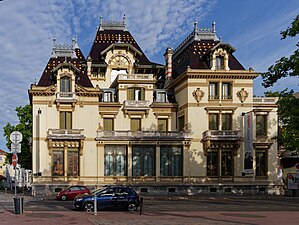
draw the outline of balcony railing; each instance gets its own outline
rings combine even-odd
[[[83,139],[85,138],[83,134],[83,129],[49,129],[48,132],[48,139]]]
[[[205,140],[209,139],[210,140],[237,140],[241,139],[241,131],[237,130],[208,130],[203,133],[203,139]]]
[[[171,131],[108,131],[98,130],[97,133],[97,140],[104,139],[111,139],[115,140],[117,137],[117,140],[122,139],[138,140],[139,139],[153,139],[158,140],[156,139],[171,140],[182,140],[190,137],[189,133],[185,132]]]
[[[143,101],[129,100],[125,100],[124,103],[124,109],[135,109],[144,110],[142,109],[146,110],[149,109],[150,105],[150,102],[148,101]]]
[[[254,103],[269,104],[276,104],[278,100],[278,97],[253,97],[253,101]]]
[[[153,74],[119,74],[117,78],[119,80],[153,80]]]
[[[57,92],[56,97],[56,101],[61,102],[75,102],[76,100],[76,93],[74,92]]]

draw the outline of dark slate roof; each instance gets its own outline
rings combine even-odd
[[[37,85],[38,86],[49,86],[53,84],[53,81],[51,77],[52,73],[51,71],[61,64],[65,63],[68,64],[68,63],[74,65],[80,72],[76,75],[80,77],[81,78],[76,80],[76,83],[84,87],[93,87],[92,83],[91,82],[85,72],[83,71],[81,62],[85,59],[80,49],[78,51],[76,48],[76,54],[78,58],[64,57],[50,58],[45,69],[44,70],[40,79]]]
[[[99,29],[96,35],[96,37],[92,46],[91,50],[89,54],[91,58],[93,63],[96,63],[105,64],[104,59],[103,60],[100,53],[111,45],[119,42],[132,45],[135,48],[140,52],[143,54],[141,56],[137,55],[139,65],[161,65],[151,62],[150,62],[129,31],[125,30],[109,29],[105,29],[103,30]]]
[[[174,53],[173,58],[173,78],[175,78],[185,71],[188,66],[192,69],[209,69],[210,67],[209,56],[211,49],[221,42],[217,40],[202,40],[198,41],[194,40],[194,41],[190,43],[186,46],[182,46]],[[230,52],[229,57],[229,66],[230,70],[245,70],[244,68],[234,56]]]

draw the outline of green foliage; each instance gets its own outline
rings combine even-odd
[[[20,106],[16,108],[17,115],[19,120],[19,123],[15,126],[14,126],[9,123],[8,122],[4,128],[3,126],[4,134],[4,135],[7,141],[6,145],[9,150],[11,147],[10,134],[14,131],[18,131],[22,133],[23,137],[23,139],[21,143],[21,153],[18,154],[18,161],[21,165],[23,167],[27,169],[31,169],[32,167],[32,156],[30,150],[30,145],[29,141],[32,136],[32,109],[31,105],[27,105],[23,107]],[[7,160],[11,163],[12,154],[8,153],[7,156]]]
[[[272,86],[281,78],[290,76],[293,77],[298,77],[299,75],[299,49],[297,48],[294,52],[290,57],[283,57],[279,59],[276,63],[268,68],[268,72],[266,72],[262,74],[263,82],[263,86],[267,88],[268,87]],[[281,32],[282,38],[283,39],[287,38],[288,37],[295,37],[299,32],[299,15],[297,15],[297,16],[292,23],[291,27],[288,27],[287,30]],[[299,43],[297,43],[297,47],[299,47]]]

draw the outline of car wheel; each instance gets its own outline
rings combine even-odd
[[[67,200],[67,196],[66,195],[62,195],[61,198],[62,201],[66,201]]]
[[[127,208],[128,211],[136,211],[137,209],[137,204],[133,202],[129,202],[131,203],[128,203]]]
[[[89,202],[88,202],[84,204],[84,211],[89,212],[90,212],[94,211],[94,207],[93,203]]]

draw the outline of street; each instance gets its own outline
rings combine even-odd
[[[29,225],[40,224],[46,225],[51,224],[56,224],[58,220],[60,225],[69,224],[91,224],[89,225],[108,224],[166,224],[176,225],[183,224],[202,224],[213,225],[224,224],[228,225],[233,224],[244,224],[248,225],[261,224],[289,224],[297,224],[299,217],[299,198],[294,197],[270,196],[200,196],[187,199],[177,197],[171,198],[162,197],[155,199],[148,197],[144,199],[144,206],[141,215],[139,211],[133,212],[110,210],[98,211],[96,215],[89,213],[73,210],[72,201],[45,200],[33,198],[29,196],[24,196],[24,214],[20,215],[14,214],[14,207],[12,201],[12,195],[9,194],[5,196],[0,193],[0,205],[1,225],[16,224],[20,225],[27,224]]]

